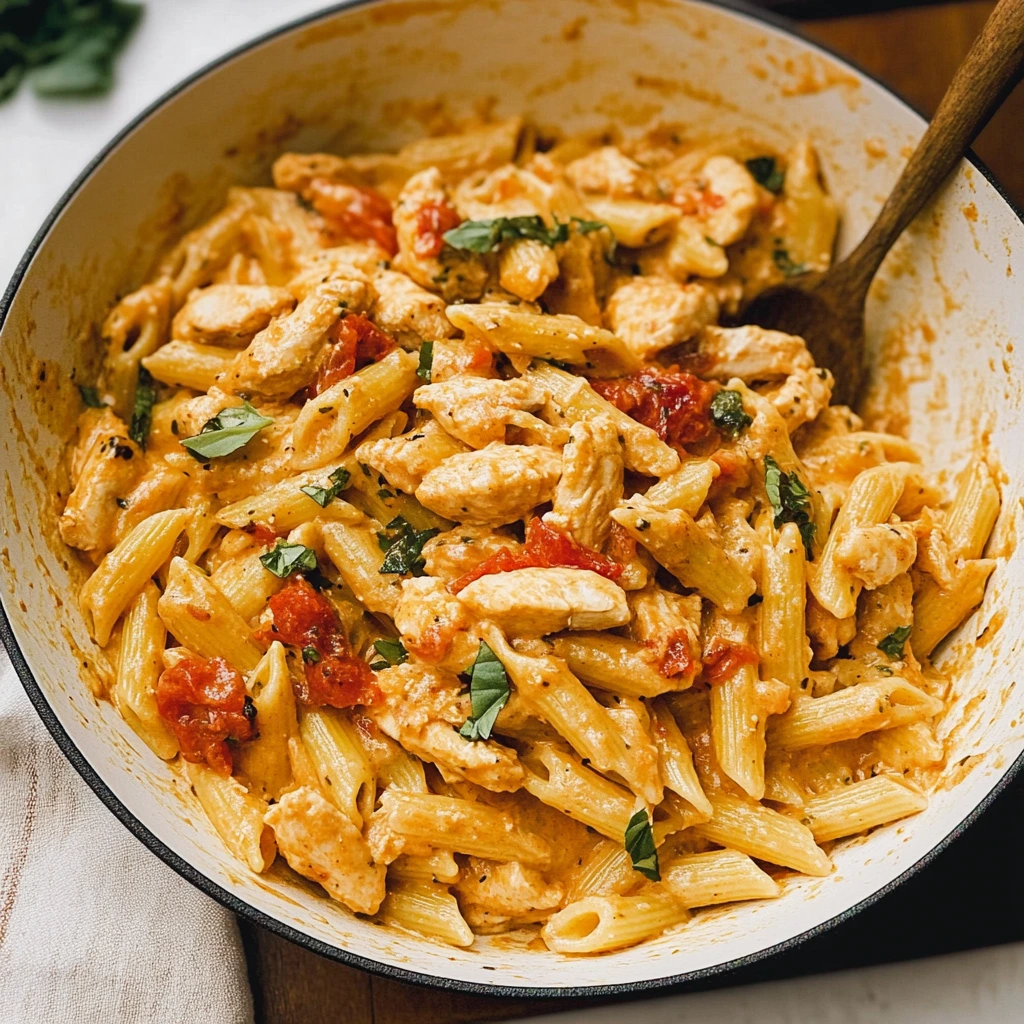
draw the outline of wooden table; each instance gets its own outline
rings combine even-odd
[[[240,922],[248,957],[258,1022],[268,1024],[431,1024],[508,1019],[555,1008],[550,1003],[472,997],[437,991],[429,992],[376,977],[322,959],[256,927]],[[804,23],[805,32],[884,80],[918,108],[930,113],[995,3],[984,0],[971,1]],[[1017,154],[1019,139],[1014,137],[1012,125],[1024,126],[1024,89],[1017,89],[980,138],[975,148],[1019,206],[1024,206],[1024,161]]]

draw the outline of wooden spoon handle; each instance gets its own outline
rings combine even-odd
[[[853,253],[829,274],[829,284],[835,281],[848,294],[865,295],[872,279],[889,249],[950,173],[1024,71],[1024,0],[1001,0],[989,18],[948,88],[934,117],[873,225]]]

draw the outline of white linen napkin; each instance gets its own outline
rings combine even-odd
[[[184,881],[133,837],[100,802],[68,763],[36,715],[5,653],[0,647],[0,1023],[5,1024],[121,1024],[249,1024],[254,1015],[239,932],[233,915]]]

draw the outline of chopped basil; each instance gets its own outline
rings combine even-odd
[[[505,668],[489,646],[481,640],[476,658],[470,670],[470,690],[472,714],[458,731],[463,738],[474,741],[489,739],[497,716],[509,699],[510,689]]]
[[[350,472],[344,467],[340,467],[330,474],[329,478],[331,485],[327,488],[311,485],[304,486],[299,489],[321,507],[327,507],[348,485],[350,478]]]
[[[782,272],[785,277],[797,276],[807,272],[807,267],[803,264],[794,262],[791,258],[787,250],[780,248],[775,248],[772,253],[772,258],[778,268]]]
[[[247,402],[239,406],[226,408],[204,424],[199,434],[185,439],[180,442],[198,461],[227,456],[242,448],[262,429],[273,423],[273,419],[263,416]]]
[[[421,575],[425,563],[422,557],[422,548],[428,540],[440,532],[437,528],[417,531],[400,515],[386,525],[387,533],[377,533],[379,547],[387,554],[379,571],[382,575],[391,573]]]
[[[474,221],[465,221],[457,227],[444,233],[442,240],[454,249],[479,253],[486,253],[496,250],[504,244],[523,239],[533,239],[551,247],[568,239],[568,225],[560,223],[549,229],[540,215],[505,217]]]
[[[312,549],[300,544],[291,544],[279,541],[274,549],[260,556],[259,560],[266,569],[280,578],[284,578],[295,572],[304,570],[311,571],[317,569],[317,559],[316,552]]]
[[[145,449],[152,422],[152,409],[155,402],[155,390],[152,377],[144,367],[140,366],[138,372],[138,376],[134,399],[133,412],[129,429],[129,435],[141,448]]]
[[[309,664],[318,664],[321,660],[321,654],[314,646],[307,646],[302,649],[302,658],[304,663]]]
[[[782,471],[773,457],[767,454],[764,459],[765,469],[765,490],[774,512],[774,526],[777,528],[788,522],[797,524],[809,560],[812,556],[811,547],[815,533],[815,526],[810,517],[811,506],[810,493],[801,480],[795,474],[788,474]]]
[[[901,660],[904,655],[904,646],[910,635],[912,629],[911,625],[897,627],[881,641],[876,647],[893,660]]]
[[[778,194],[782,190],[785,179],[785,172],[778,166],[775,158],[768,156],[754,158],[746,161],[747,169],[758,183],[772,193]]]
[[[105,407],[105,403],[100,398],[97,387],[91,386],[86,386],[82,385],[79,389],[82,399],[86,406],[99,409]]]
[[[421,345],[419,352],[419,363],[415,374],[429,384],[431,381],[434,341],[424,341]]]
[[[580,234],[587,234],[607,228],[610,230],[609,225],[604,222],[595,220],[588,220],[574,216],[570,219]]]
[[[753,421],[751,416],[744,411],[741,392],[723,389],[716,393],[711,402],[710,409],[712,421],[717,428],[728,436],[735,439],[743,429],[751,425]]]
[[[400,665],[408,660],[408,653],[401,641],[383,639],[375,641],[373,645],[375,650],[384,660],[380,662],[372,663],[370,667],[377,671],[388,667]]]
[[[657,851],[654,839],[652,826],[645,809],[640,809],[632,815],[627,825],[624,838],[625,848],[631,859],[633,868],[652,881],[661,881]]]

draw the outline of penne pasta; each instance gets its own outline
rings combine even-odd
[[[569,905],[551,917],[540,932],[549,949],[562,954],[598,953],[628,946],[655,936],[689,919],[689,911],[671,895],[652,893],[648,895],[626,896],[590,896]]]
[[[812,799],[804,805],[803,816],[818,843],[856,834],[924,810],[928,803],[926,797],[899,777],[880,775],[839,788]]]

